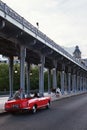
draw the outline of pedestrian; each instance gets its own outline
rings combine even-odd
[[[20,89],[16,91],[13,97],[13,99],[20,99],[21,91]]]

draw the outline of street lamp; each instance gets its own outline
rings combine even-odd
[[[17,66],[15,69],[15,74],[17,74],[18,73]]]
[[[32,73],[30,71],[30,76],[32,76]]]
[[[39,30],[39,24],[40,23],[36,22],[37,27]]]

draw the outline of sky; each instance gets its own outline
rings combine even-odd
[[[61,46],[70,47],[72,47],[78,45],[80,50],[82,53],[82,58],[87,58],[87,0],[1,0],[4,2],[19,14],[35,26],[36,26],[37,21],[39,24],[39,30],[46,34],[49,37],[54,41]]]

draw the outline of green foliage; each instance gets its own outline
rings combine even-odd
[[[7,64],[2,63],[4,64],[0,64],[0,91],[5,91],[3,90],[9,91],[9,65]],[[32,68],[31,66],[30,73],[30,88],[31,90],[38,89],[39,91],[39,70],[37,66]],[[14,91],[20,88],[20,64],[15,64],[14,66],[13,73],[14,71],[13,75],[14,79],[13,80],[13,89]],[[46,92],[48,89],[48,73],[46,70],[44,73],[44,88]],[[60,75],[58,72],[57,77],[57,86],[60,87]],[[52,86],[52,75],[51,77],[51,88]],[[17,73],[15,73],[15,70],[17,70]],[[26,74],[25,76],[25,82],[26,80]],[[25,83],[25,88],[26,86],[26,81]]]
[[[9,65],[7,64],[2,63],[1,65],[0,63],[0,91],[6,91],[4,90],[9,91]],[[20,68],[18,64],[15,64],[14,66],[13,73],[14,71],[13,77],[14,75],[13,84],[14,88],[12,89],[17,90],[20,86]],[[15,73],[15,69],[17,69],[17,73]]]
[[[8,64],[3,64],[5,63],[1,64],[0,65],[0,90],[2,91],[10,89],[9,88],[9,71]]]
[[[38,67],[33,67],[35,68],[31,68],[30,77],[30,85],[32,90],[35,89],[39,89],[39,74]]]
[[[48,88],[48,72],[46,72],[48,71],[44,72],[44,86],[45,92]]]
[[[18,90],[20,88],[20,65],[19,64],[16,64],[14,65],[14,79],[13,79],[13,90]],[[17,72],[16,71],[17,71]],[[15,72],[16,72],[16,73]]]

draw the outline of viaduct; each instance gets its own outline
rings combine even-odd
[[[20,87],[23,91],[21,95],[21,99],[22,98],[24,93],[25,93],[25,63],[26,61],[27,71],[27,93],[29,96],[30,90],[30,64],[33,64],[38,65],[39,71],[39,93],[42,97],[44,93],[44,68],[47,68],[48,72],[48,92],[50,92],[50,80],[51,70],[53,70],[53,88],[57,88],[57,72],[58,70],[61,74],[61,91],[62,95],[67,87],[67,90],[70,94],[72,90],[74,94],[75,93],[79,91],[83,91],[87,90],[87,67],[81,63],[82,62],[78,60],[73,57],[66,51],[60,46],[57,44],[51,39],[39,30],[13,10],[0,0],[0,54],[1,54],[9,58],[9,82],[10,94],[10,98],[13,94],[13,61],[14,57],[18,57],[20,60]],[[67,82],[65,82],[66,80],[66,76],[67,78]]]

